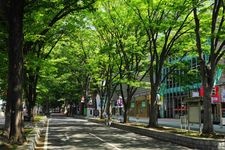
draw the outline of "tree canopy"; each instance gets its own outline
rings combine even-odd
[[[7,99],[7,117],[14,116],[14,120],[8,118],[8,128],[19,117],[20,110],[16,115],[11,113],[14,109],[14,101],[18,103],[18,108],[25,100],[32,117],[32,110],[36,103],[43,104],[47,102],[53,104],[61,98],[78,104],[83,95],[87,100],[89,96],[97,93],[106,99],[106,108],[109,112],[112,97],[116,93],[122,96],[125,111],[124,119],[125,123],[129,109],[131,101],[138,88],[150,89],[151,98],[149,105],[149,126],[153,127],[157,126],[157,95],[160,91],[161,84],[168,78],[172,77],[181,80],[182,76],[190,75],[195,78],[198,72],[202,78],[196,78],[195,82],[201,82],[206,92],[204,106],[204,116],[204,133],[212,133],[211,112],[210,93],[214,85],[215,72],[218,68],[219,61],[224,57],[224,2],[220,0],[209,1],[187,0],[156,0],[152,1],[134,0],[78,0],[30,1],[18,1],[18,7],[12,2],[1,1],[0,6],[0,84],[0,99]],[[187,69],[189,62],[184,59],[187,55],[197,57],[200,67],[193,70]],[[166,74],[162,74],[164,67],[171,71]],[[183,84],[193,84],[192,81],[187,80]],[[18,25],[11,17],[17,17]],[[15,86],[20,88],[13,94]],[[176,71],[183,69],[182,75]],[[11,136],[21,137],[23,136],[10,134]],[[102,86],[104,81],[106,85]],[[12,69],[17,66],[16,70]]]

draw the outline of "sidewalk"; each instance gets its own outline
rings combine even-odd
[[[158,124],[162,126],[178,128],[181,128],[181,124],[180,119],[168,118],[159,118],[158,120]],[[129,121],[132,122],[137,122],[141,123],[148,124],[149,120],[149,118],[142,118],[130,117],[129,115]],[[214,131],[218,133],[222,133],[225,134],[225,126],[221,126],[217,124],[212,125],[214,126]],[[190,124],[190,130],[194,130],[199,131],[199,124]],[[112,116],[112,118],[119,121],[119,120],[123,120],[123,116]],[[201,127],[203,127],[203,124],[201,124]],[[183,128],[184,130],[184,126],[183,124]]]
[[[27,122],[25,123],[25,127],[33,128],[33,131],[27,135],[27,141],[22,145],[18,145],[16,149],[19,150],[35,150],[36,145],[37,141],[40,136],[41,132],[44,130],[46,121],[47,121],[47,117],[45,115],[40,122],[33,123],[29,122]],[[0,116],[0,128],[3,129],[5,121],[5,118]]]

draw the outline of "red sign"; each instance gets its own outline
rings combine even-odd
[[[219,87],[218,86],[214,86],[216,87],[213,87],[211,95],[211,103],[219,103],[220,101],[219,91]]]
[[[204,96],[204,90],[203,86],[201,86],[199,92],[199,96],[202,97]]]
[[[219,90],[219,86],[214,86],[211,93],[211,103],[219,103],[220,101]],[[201,86],[199,91],[199,95],[202,96],[204,96],[204,90],[203,86]]]

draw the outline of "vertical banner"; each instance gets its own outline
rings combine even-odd
[[[219,89],[219,86],[214,86],[211,93],[211,103],[220,103],[221,101]],[[204,91],[203,86],[201,86],[199,92],[199,96],[203,97],[204,95]]]
[[[211,97],[211,103],[220,103],[220,99],[219,90],[219,86],[214,86],[212,90]]]

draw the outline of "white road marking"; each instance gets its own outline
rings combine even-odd
[[[103,142],[112,147],[116,149],[117,150],[122,150],[120,149],[114,145],[110,143],[107,142],[101,138],[91,133],[88,133],[91,135]]]
[[[45,137],[44,148],[44,150],[47,150],[48,146],[48,138],[49,124],[49,118],[47,121],[47,125]]]

